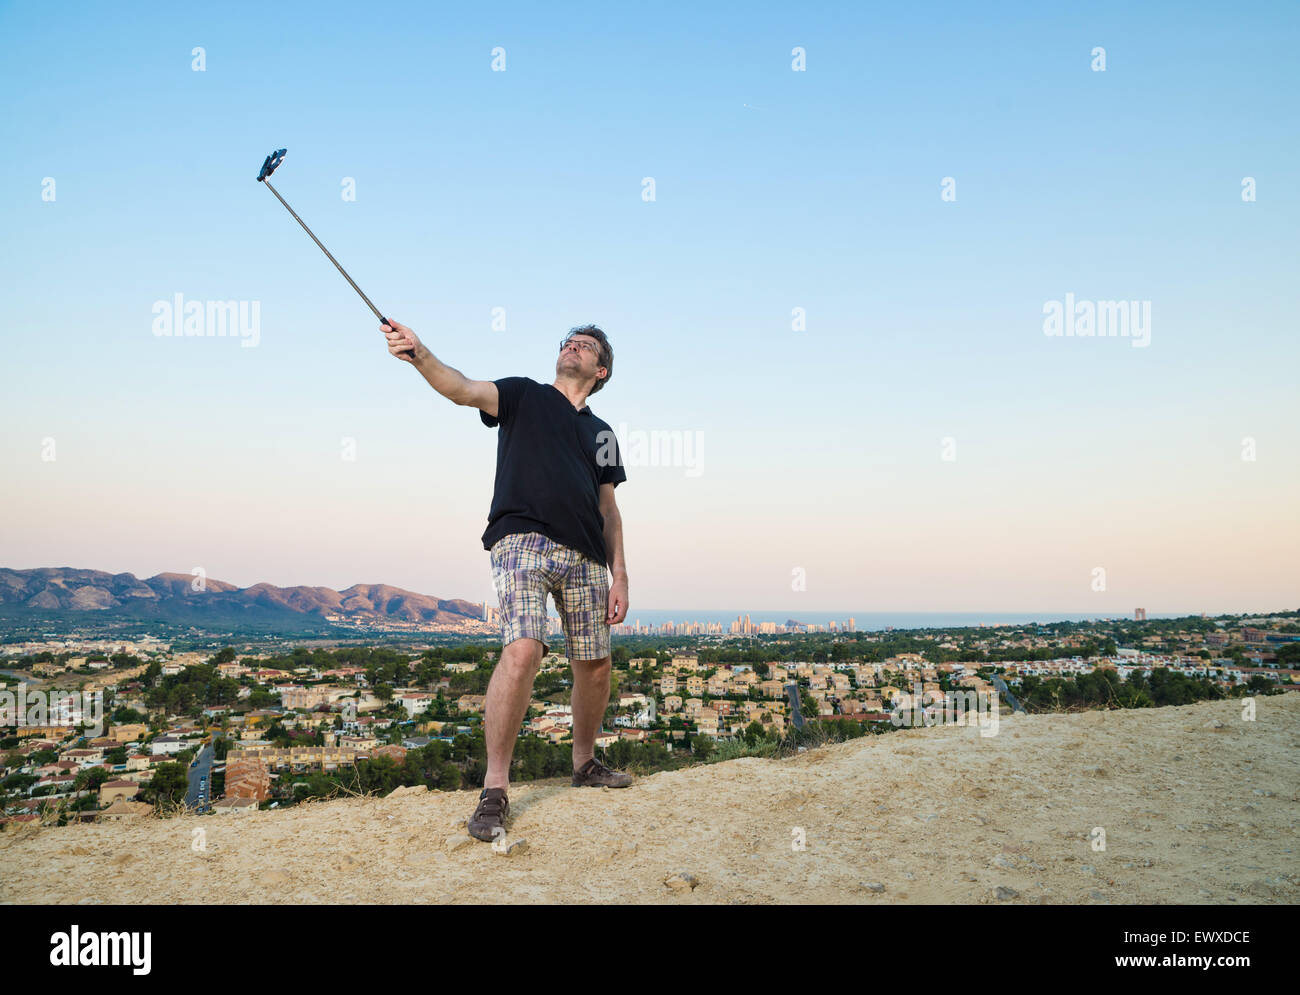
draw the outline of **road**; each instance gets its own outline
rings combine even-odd
[[[201,813],[210,809],[212,793],[212,779],[211,768],[215,758],[214,745],[220,733],[213,732],[213,744],[205,745],[196,757],[197,765],[188,768],[188,787],[185,801],[186,805]]]

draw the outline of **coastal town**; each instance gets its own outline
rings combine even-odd
[[[68,636],[0,645],[0,825],[114,821],[185,811],[221,815],[289,805],[344,789],[383,792],[411,783],[451,791],[483,783],[483,697],[500,644],[400,648],[227,645],[209,650],[183,649],[151,637],[119,640]],[[941,722],[961,695],[980,708],[1156,707],[1206,698],[1300,691],[1300,616],[1286,614],[1111,623],[1032,624],[911,632],[735,633],[694,640],[616,639],[610,704],[596,746],[606,761],[652,771],[756,752],[820,725],[847,736],[890,732],[909,714]],[[571,724],[569,660],[553,652],[543,659],[515,755],[516,777],[530,779],[563,774]]]

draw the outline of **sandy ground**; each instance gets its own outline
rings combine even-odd
[[[411,788],[386,799],[351,798],[280,811],[0,832],[0,901],[7,903],[682,903],[1088,903],[1295,904],[1300,898],[1297,823],[1300,818],[1300,693],[1258,699],[1257,721],[1243,721],[1241,702],[1215,702],[1175,708],[1011,717],[1004,709],[998,735],[982,739],[976,729],[952,726],[910,730],[826,747],[781,762],[751,758],[645,777],[627,789],[574,788],[552,781],[513,785],[507,843],[527,842],[507,854],[464,834],[478,792],[440,793]],[[1105,850],[1095,850],[1089,835],[1095,826],[1105,830]]]

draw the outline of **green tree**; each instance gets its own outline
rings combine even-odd
[[[1253,674],[1245,685],[1246,689],[1253,694],[1258,694],[1265,693],[1273,687],[1273,682],[1263,675],[1259,674]]]
[[[716,750],[716,745],[711,738],[703,734],[698,734],[691,741],[691,747],[693,755],[700,760],[706,760]]]
[[[356,768],[362,791],[373,791],[382,795],[390,792],[401,785],[401,770],[391,756],[381,755],[371,759],[358,761]]]
[[[188,774],[186,766],[176,763],[166,762],[157,766],[147,787],[142,792],[155,801],[165,800],[174,803],[180,803],[184,798],[188,789]]]
[[[97,791],[104,782],[111,779],[112,775],[102,767],[96,767],[85,770],[79,771],[74,779],[73,787],[75,791]]]
[[[253,688],[247,700],[251,709],[256,710],[265,709],[276,703],[279,699],[268,689],[260,686]]]

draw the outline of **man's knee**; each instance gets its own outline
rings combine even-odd
[[[530,637],[522,637],[514,640],[503,648],[500,664],[513,672],[530,673],[534,674],[539,670],[543,654],[543,645],[541,641]]]

